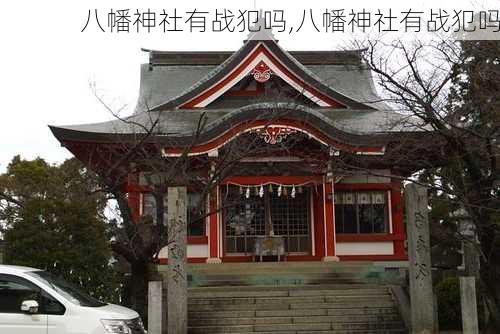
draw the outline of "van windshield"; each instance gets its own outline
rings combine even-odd
[[[61,295],[69,301],[77,305],[91,307],[98,307],[106,305],[106,304],[90,296],[78,288],[74,285],[45,271],[34,271],[26,273],[47,285],[51,287]]]

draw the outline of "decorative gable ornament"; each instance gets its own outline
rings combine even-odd
[[[260,61],[255,67],[251,73],[256,81],[262,83],[263,83],[269,80],[271,76],[271,70],[268,65],[267,65],[262,61]]]
[[[285,127],[277,126],[269,126],[265,128],[256,129],[255,132],[263,139],[265,143],[273,145],[283,142],[287,137],[288,135],[293,134],[297,132],[297,130]]]

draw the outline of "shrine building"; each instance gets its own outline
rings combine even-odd
[[[199,187],[188,185],[188,261],[192,263],[214,263],[259,261],[262,254],[265,261],[406,261],[402,195],[402,180],[417,169],[410,162],[421,153],[406,138],[419,138],[418,129],[407,125],[405,116],[393,110],[377,94],[372,74],[362,60],[362,50],[336,51],[291,51],[283,49],[271,32],[264,30],[250,36],[236,52],[198,51],[187,52],[143,50],[149,54],[149,62],[141,66],[140,95],[134,114],[128,117],[100,123],[50,127],[61,144],[87,165],[99,164],[97,155],[108,147],[134,141],[145,135],[146,130],[156,119],[161,129],[150,134],[146,141],[162,148],[160,153],[165,160],[187,158],[202,178],[212,176],[228,154],[235,154],[235,150],[249,148],[229,170],[219,176],[207,199],[203,199]],[[155,213],[155,201],[141,172],[128,177],[124,186],[128,193],[129,203],[136,218]],[[200,209],[208,213],[200,221],[190,221]],[[168,252],[163,248],[159,256],[161,262],[167,262]],[[105,173],[102,166],[95,171]],[[124,156],[111,157],[117,161]],[[144,173],[152,173],[145,167]]]

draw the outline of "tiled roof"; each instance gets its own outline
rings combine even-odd
[[[204,125],[199,134],[201,138],[212,138],[228,128],[239,123],[260,119],[267,119],[272,120],[278,117],[311,123],[323,132],[337,136],[341,132],[346,139],[358,141],[373,140],[372,136],[396,132],[419,131],[418,124],[410,124],[411,118],[393,111],[341,109],[319,108],[311,108],[299,105],[287,103],[264,103],[233,109],[183,109],[143,112],[135,114],[122,120],[117,119],[106,122],[78,125],[50,127],[60,141],[68,140],[99,141],[111,142],[117,140],[117,136],[122,137],[142,135],[158,120],[154,133],[158,140],[170,138],[188,138],[192,136],[200,121],[200,117],[204,117]]]

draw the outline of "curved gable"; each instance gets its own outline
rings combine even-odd
[[[270,74],[278,76],[297,91],[320,107],[372,109],[371,107],[342,94],[325,85],[315,74],[309,71],[284,50],[280,48],[274,40],[250,40],[239,50],[189,89],[166,102],[152,109],[159,110],[174,108],[188,109],[193,108],[204,108],[238,83],[245,77],[258,72],[260,68],[268,68]]]

